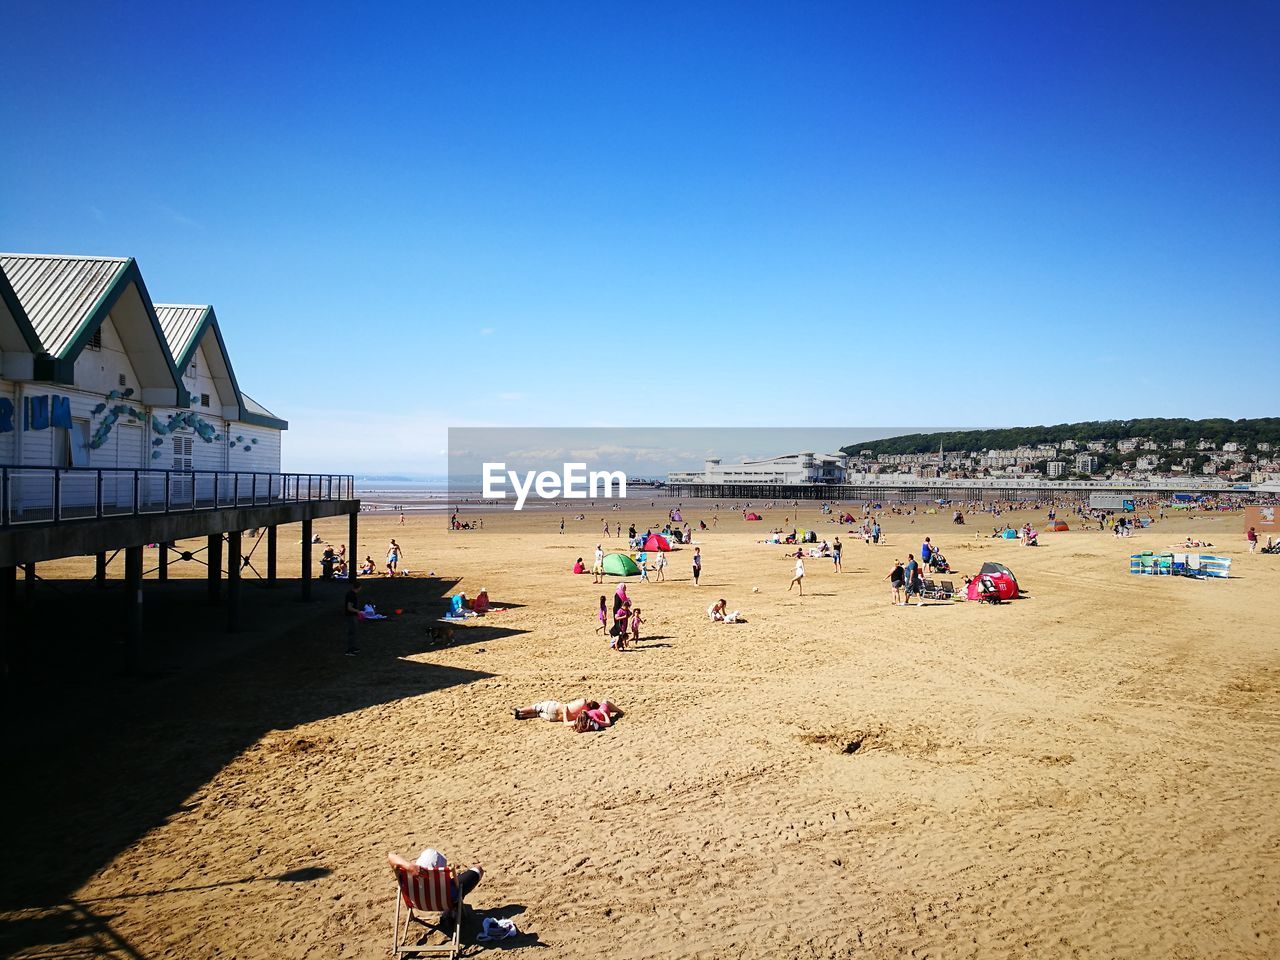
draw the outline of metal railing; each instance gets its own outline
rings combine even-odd
[[[353,475],[273,473],[234,471],[181,471],[23,466],[4,466],[0,468],[0,527],[55,523],[124,516],[190,512],[234,507],[261,506],[295,502],[354,499]]]

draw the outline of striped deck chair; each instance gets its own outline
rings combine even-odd
[[[448,957],[455,960],[461,949],[461,933],[463,914],[463,896],[454,896],[458,888],[453,867],[423,868],[408,862],[393,854],[388,858],[396,877],[397,891],[393,929],[393,957],[399,957],[406,954],[422,954]],[[442,944],[408,944],[410,926],[414,922],[450,937],[449,942]],[[441,915],[450,916],[453,921],[451,934],[440,925]],[[400,922],[402,905],[405,909],[404,926]]]

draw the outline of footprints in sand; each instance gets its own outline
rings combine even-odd
[[[875,750],[883,750],[917,758],[933,756],[944,746],[936,733],[928,728],[916,724],[900,729],[891,728],[877,722],[861,727],[831,729],[798,734],[798,739],[807,744],[847,755],[860,754]]]

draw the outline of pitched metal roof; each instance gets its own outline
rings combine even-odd
[[[9,254],[0,254],[0,266],[19,300],[44,351],[56,357],[63,355],[72,344],[84,324],[130,262],[128,258]]]
[[[207,305],[154,304],[154,306],[167,344],[171,355],[179,363],[189,348],[205,316],[211,308]]]
[[[246,412],[258,416],[279,419],[276,415],[242,392],[243,405]]]

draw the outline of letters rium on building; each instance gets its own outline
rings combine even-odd
[[[37,431],[55,427],[70,429],[72,425],[70,398],[58,395],[26,396],[23,401],[22,418],[22,430],[27,431]],[[0,433],[7,433],[15,430],[14,416],[15,410],[13,403],[7,398],[0,397]]]

